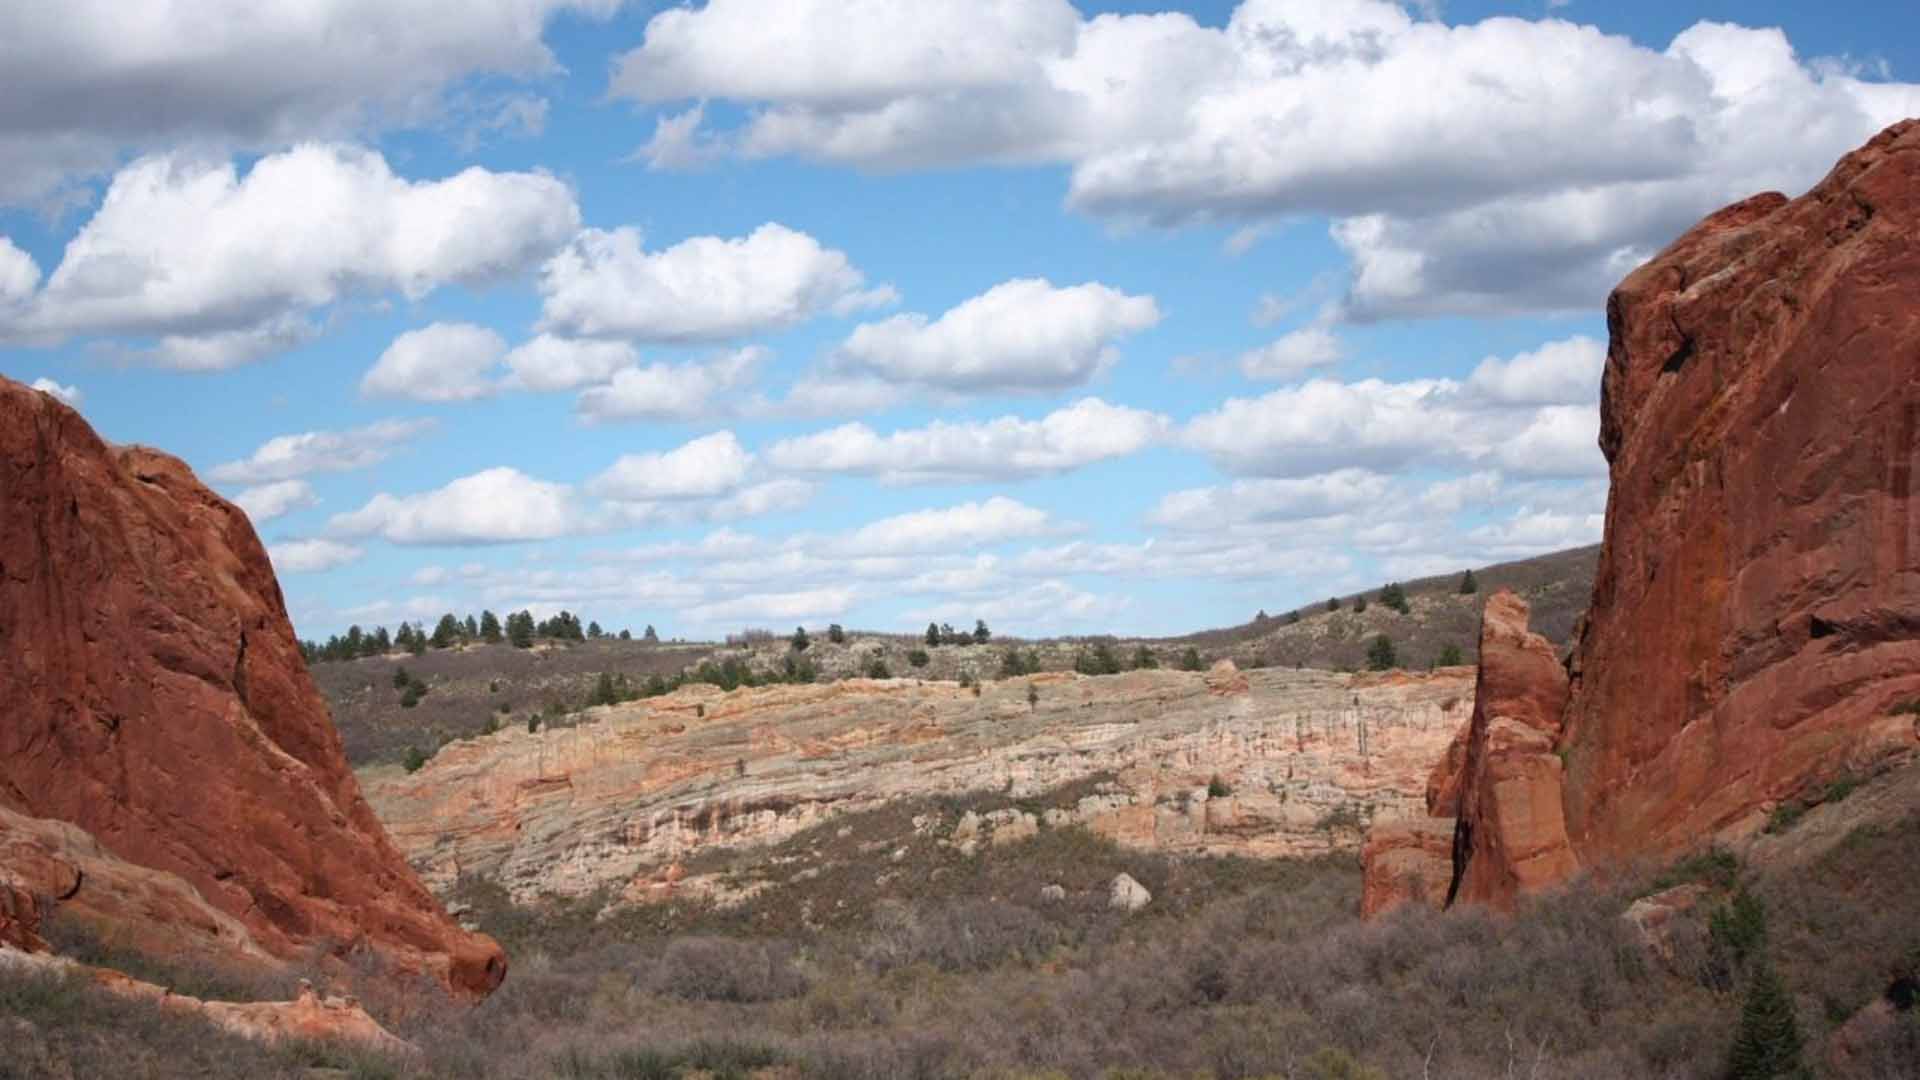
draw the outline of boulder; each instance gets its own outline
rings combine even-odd
[[[1108,907],[1130,913],[1134,913],[1146,907],[1152,901],[1151,893],[1142,885],[1126,873],[1119,873],[1110,883]]]
[[[1623,281],[1608,301],[1609,348],[1602,386],[1600,444],[1611,466],[1606,525],[1589,616],[1578,634],[1567,726],[1566,824],[1583,861],[1671,855],[1704,836],[1757,826],[1766,807],[1840,770],[1916,748],[1914,717],[1892,715],[1920,693],[1920,303],[1920,121],[1905,121],[1876,136],[1800,198],[1759,195],[1712,214]]]
[[[307,673],[268,556],[244,513],[202,485],[183,462],[147,448],[109,446],[67,405],[11,380],[0,379],[0,681],[9,705],[0,730],[0,808],[78,826],[116,860],[174,875],[211,908],[238,922],[267,954],[292,962],[320,945],[342,952],[364,944],[402,971],[429,973],[463,995],[485,994],[503,978],[506,961],[497,944],[454,925],[388,840],[348,768],[324,702]],[[184,928],[170,951],[191,952],[199,938]]]
[[[1063,886],[1056,883],[1043,886],[1039,893],[1040,901],[1048,903],[1054,903],[1063,902],[1066,898],[1066,891]]]
[[[1377,824],[1370,829],[1362,851],[1363,881],[1361,916],[1369,919],[1410,902],[1438,909],[1444,906],[1453,875],[1452,851],[1456,821],[1450,817],[1413,817]]]
[[[1459,811],[1453,848],[1453,874],[1448,903],[1463,901],[1509,907],[1518,895],[1536,892],[1565,880],[1579,868],[1566,832],[1562,806],[1562,764],[1555,745],[1568,692],[1568,678],[1549,641],[1527,629],[1528,607],[1518,596],[1504,589],[1489,598],[1483,610],[1475,700],[1460,787]]]
[[[1214,663],[1204,677],[1209,693],[1216,696],[1235,696],[1249,693],[1250,685],[1247,675],[1239,669],[1233,660],[1224,658]]]

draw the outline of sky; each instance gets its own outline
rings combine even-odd
[[[168,450],[248,512],[268,549],[301,636],[521,607],[690,638],[800,625],[912,632],[933,620],[1023,634],[1184,633],[1415,578],[1598,541],[1607,479],[1596,443],[1607,290],[1705,213],[1758,191],[1804,192],[1845,152],[1920,108],[1920,19],[1909,3],[1275,0],[1193,4],[1027,0],[716,0],[680,5],[593,0],[63,0],[0,12],[0,372],[67,399],[108,439]]]

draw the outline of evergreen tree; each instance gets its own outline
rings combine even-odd
[[[589,705],[611,705],[619,702],[612,676],[604,671],[599,677],[592,695],[589,701]]]
[[[441,617],[430,640],[430,645],[436,649],[445,649],[452,645],[459,638],[461,631],[460,624],[453,614],[449,613]]]
[[[659,638],[655,629],[651,624],[646,626],[643,636],[644,642],[658,644]]]
[[[1367,657],[1369,670],[1384,671],[1398,667],[1398,658],[1392,641],[1385,633],[1377,636],[1369,647]]]
[[[1436,661],[1436,666],[1457,666],[1465,663],[1462,651],[1458,645],[1453,643],[1448,643],[1441,650]]]
[[[379,626],[373,636],[373,651],[376,655],[388,653],[392,648],[392,641],[388,631],[384,626]]]
[[[490,644],[498,644],[502,639],[502,629],[498,617],[491,610],[484,610],[481,615],[478,628],[480,638]]]
[[[1356,596],[1353,603],[1353,611],[1356,613],[1362,613],[1366,611],[1368,605],[1367,596],[1363,593]]]
[[[1017,648],[1008,648],[1003,653],[1001,658],[1000,673],[1002,678],[1016,677],[1032,673]]]
[[[1390,582],[1381,589],[1379,599],[1381,604],[1401,614],[1409,614],[1410,608],[1404,590],[1398,583]]]
[[[1157,658],[1149,647],[1143,644],[1138,647],[1133,658],[1133,668],[1138,669],[1157,669],[1159,665]]]
[[[1803,1042],[1792,1000],[1777,976],[1763,949],[1758,955],[1747,986],[1735,1039],[1729,1054],[1727,1080],[1811,1080],[1813,1074],[1803,1060]]]
[[[1476,593],[1478,589],[1477,582],[1472,570],[1468,569],[1463,575],[1458,588],[1458,592],[1463,595]]]
[[[530,612],[524,610],[509,615],[506,622],[506,632],[509,640],[514,647],[524,649],[533,646],[535,634],[535,624]]]
[[[470,613],[466,618],[463,625],[463,639],[470,642],[480,637],[477,621]]]
[[[846,637],[845,632],[840,624],[834,623],[828,627],[828,637],[830,642],[834,644],[844,644]]]
[[[591,621],[587,627],[586,634],[589,639],[598,639],[604,636],[603,628],[595,621]]]
[[[392,685],[397,690],[403,690],[411,683],[412,679],[404,665],[397,667],[392,679]]]
[[[975,643],[980,644],[985,644],[991,640],[991,633],[984,621],[977,619],[975,628],[972,636]]]
[[[930,661],[930,656],[924,648],[915,648],[908,651],[907,659],[910,665],[916,668],[925,668]]]
[[[1326,610],[1329,612],[1334,612],[1341,609],[1341,604],[1338,598],[1329,598],[1326,604]]]
[[[810,640],[803,627],[797,627],[790,643],[792,650],[796,652],[804,652],[811,644]]]
[[[1187,671],[1203,671],[1202,659],[1196,647],[1189,646],[1182,654],[1180,664],[1181,669]]]
[[[941,630],[938,624],[930,622],[925,633],[925,641],[928,646],[938,646],[941,642]]]
[[[619,634],[619,640],[623,641],[629,641],[633,639],[630,630],[623,628]]]
[[[428,637],[425,632],[423,624],[415,624],[408,648],[409,652],[415,656],[424,655],[428,647]]]
[[[1301,623],[1303,616],[1299,610],[1295,609],[1289,613],[1287,620],[1289,625]]]

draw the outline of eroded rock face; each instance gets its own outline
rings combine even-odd
[[[1453,877],[1453,849],[1456,820],[1452,817],[1413,817],[1376,825],[1369,832],[1362,851],[1363,873],[1361,916],[1368,919],[1409,903],[1440,909],[1444,906]]]
[[[1612,468],[1605,537],[1589,618],[1578,640],[1567,726],[1567,827],[1584,861],[1672,851],[1710,834],[1752,830],[1773,803],[1838,768],[1915,748],[1914,718],[1892,716],[1895,706],[1920,696],[1920,505],[1914,497],[1920,438],[1920,122],[1908,121],[1882,132],[1800,199],[1760,195],[1708,217],[1618,286],[1608,304],[1610,346],[1603,387],[1601,443]]]
[[[78,826],[115,860],[175,875],[213,911],[239,923],[265,953],[290,959],[320,942],[342,949],[364,942],[403,970],[430,972],[466,994],[487,993],[505,973],[499,947],[454,925],[388,841],[347,767],[324,703],[305,671],[268,558],[244,514],[200,484],[181,461],[152,450],[104,444],[73,409],[13,381],[0,379],[0,691],[8,705],[0,730],[0,808]],[[192,949],[202,938],[185,926],[173,944]]]
[[[1517,895],[1533,892],[1564,880],[1579,867],[1566,833],[1562,804],[1562,763],[1555,750],[1568,693],[1568,679],[1549,642],[1527,629],[1528,605],[1514,594],[1503,590],[1488,599],[1483,615],[1474,711],[1467,743],[1453,853],[1454,877],[1448,902],[1478,902],[1507,907]]]
[[[432,886],[444,889],[462,873],[486,875],[523,900],[548,892],[577,897],[607,886],[637,900],[702,888],[698,880],[666,881],[666,870],[703,852],[775,844],[835,816],[909,798],[991,791],[1020,799],[1106,773],[1116,779],[1067,807],[1034,814],[1013,809],[915,826],[969,852],[1032,835],[1037,829],[1082,825],[1129,846],[1180,852],[1302,857],[1358,849],[1365,823],[1425,814],[1424,784],[1433,760],[1466,716],[1465,672],[1387,677],[1267,669],[1237,673],[1246,690],[1220,696],[1209,674],[1159,670],[1090,678],[1063,673],[987,682],[978,696],[952,683],[902,679],[720,690],[695,685],[646,701],[590,710],[580,725],[527,732],[522,726],[448,745],[415,774],[386,766],[366,773],[366,790],[395,839]]]

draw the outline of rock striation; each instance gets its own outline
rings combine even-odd
[[[1757,833],[1774,807],[1842,774],[1874,768],[1920,749],[1920,507],[1913,486],[1920,463],[1920,167],[1920,120],[1895,125],[1849,156],[1802,198],[1762,194],[1711,215],[1626,279],[1608,300],[1610,346],[1602,387],[1600,444],[1611,466],[1607,518],[1592,600],[1563,669],[1544,640],[1527,634],[1525,605],[1496,595],[1485,610],[1475,713],[1458,770],[1451,751],[1428,785],[1435,802],[1458,799],[1452,898],[1503,906],[1589,867],[1672,854],[1709,839],[1743,841]]]
[[[445,889],[466,873],[492,878],[522,900],[548,893],[580,897],[606,887],[635,900],[707,887],[696,875],[677,872],[704,854],[775,844],[838,815],[917,798],[993,791],[1016,801],[1088,781],[1074,805],[1038,813],[1014,807],[937,822],[928,814],[902,844],[940,842],[973,853],[1057,827],[1082,825],[1128,846],[1180,852],[1299,857],[1357,849],[1366,823],[1425,813],[1424,789],[1431,763],[1467,716],[1466,672],[1359,676],[1264,668],[1243,672],[1138,671],[1099,678],[1056,673],[985,683],[978,694],[947,681],[863,680],[739,689],[688,686],[660,698],[589,710],[578,725],[530,732],[519,726],[447,746],[414,774],[386,765],[364,772],[366,791],[397,842],[432,887]]]
[[[39,870],[56,875],[92,860],[162,874],[123,896],[103,879],[76,872],[61,907],[123,921],[156,951],[192,951],[239,928],[262,955],[291,960],[315,949],[370,948],[402,971],[429,973],[460,993],[485,994],[505,975],[498,946],[455,925],[390,843],[347,767],[324,703],[305,670],[268,558],[245,515],[199,483],[183,462],[147,448],[109,446],[70,407],[15,382],[0,378],[0,690],[9,704],[0,728],[0,800],[9,852],[37,851]]]

